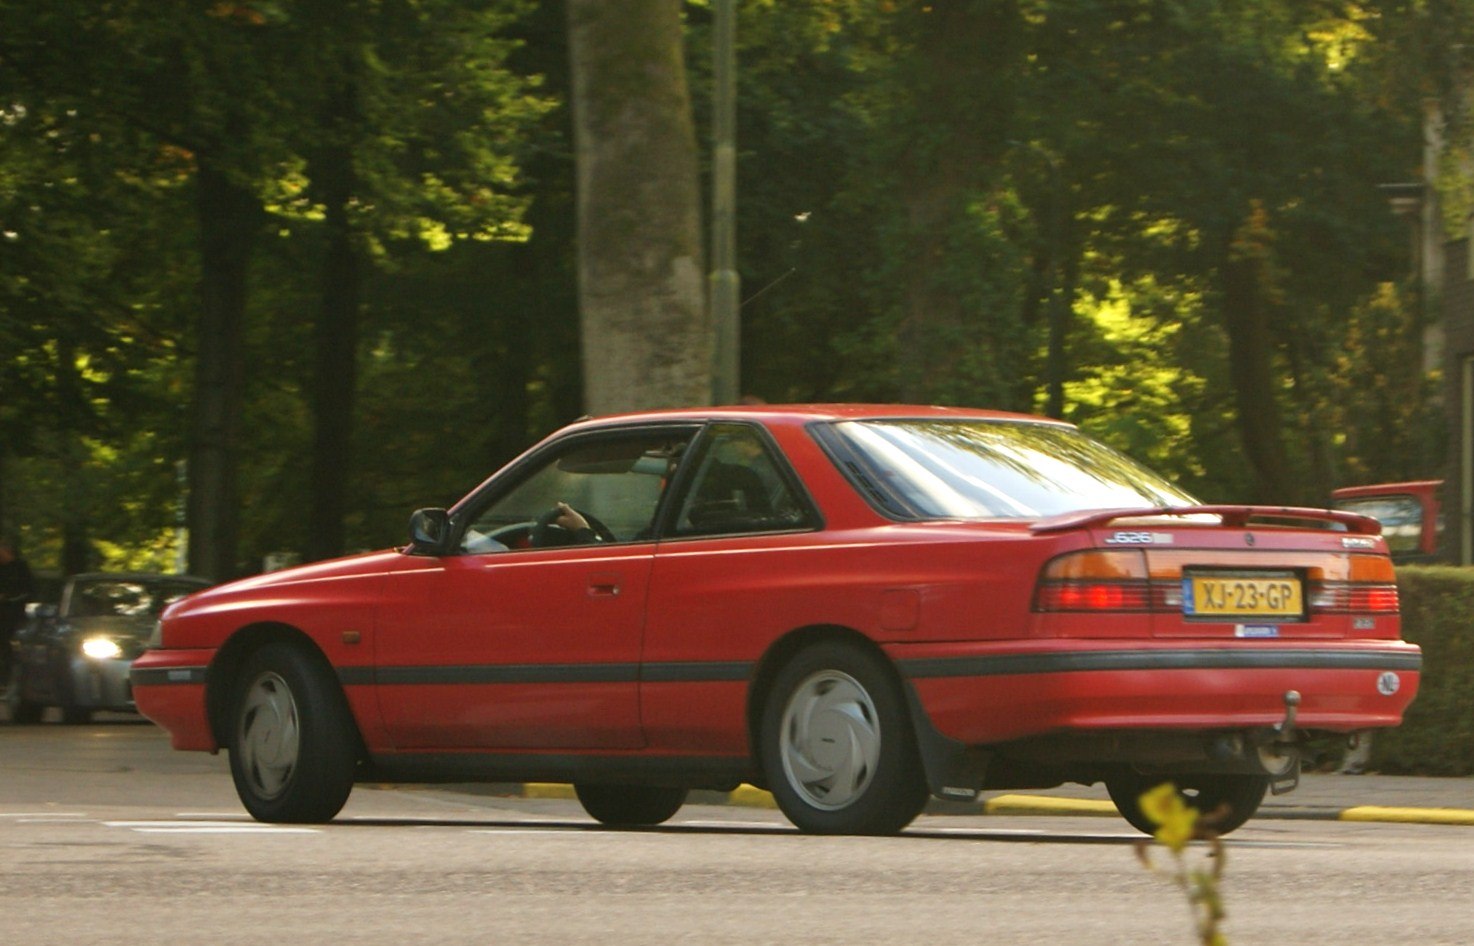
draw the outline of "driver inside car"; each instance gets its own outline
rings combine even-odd
[[[586,544],[602,541],[599,535],[584,516],[566,502],[560,501],[541,517],[529,536],[527,542],[519,547],[544,547],[579,544]],[[467,530],[462,542],[463,549],[470,554],[480,554],[510,550],[509,546],[487,534],[472,528]],[[547,529],[553,526],[562,531],[553,534]]]
[[[600,541],[599,536],[589,524],[586,518],[575,509],[565,502],[560,501],[555,504],[557,515],[551,520],[551,524],[560,527],[572,537],[570,544],[585,544]]]

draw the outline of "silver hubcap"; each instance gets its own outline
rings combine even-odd
[[[266,672],[257,678],[246,693],[240,717],[237,744],[242,770],[257,793],[264,798],[272,798],[280,794],[288,784],[297,764],[300,748],[300,729],[297,705],[289,687],[283,678],[274,672]]]
[[[784,709],[780,739],[780,752],[787,781],[809,805],[825,810],[840,810],[861,797],[873,778],[879,758],[881,734],[874,704],[866,690],[851,676],[831,669],[814,673],[795,689]]]

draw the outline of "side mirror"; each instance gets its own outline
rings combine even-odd
[[[446,554],[452,530],[447,510],[436,508],[417,509],[412,515],[410,521],[410,532],[411,550],[436,555]]]

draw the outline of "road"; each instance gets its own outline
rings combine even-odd
[[[661,830],[615,831],[595,827],[570,801],[497,797],[440,789],[359,787],[335,823],[311,827],[260,826],[246,818],[234,796],[225,758],[171,751],[157,729],[121,717],[89,726],[0,727],[0,944],[260,943],[264,940],[356,943],[743,944],[1147,944],[1196,943],[1183,895],[1136,862],[1133,831],[1111,817],[926,816],[897,838],[823,838],[798,835],[774,811],[693,804]],[[1223,883],[1230,943],[1327,942],[1473,944],[1474,829],[1462,826],[1263,819],[1228,838]],[[1194,849],[1189,859],[1204,864],[1205,849]]]

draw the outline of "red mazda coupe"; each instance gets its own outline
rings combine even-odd
[[[135,703],[185,750],[227,751],[243,805],[260,821],[323,822],[339,812],[355,782],[568,781],[593,818],[612,825],[656,825],[674,815],[691,788],[728,789],[746,781],[770,789],[788,818],[806,832],[876,834],[902,830],[933,796],[968,799],[985,790],[1102,782],[1128,822],[1152,831],[1136,799],[1165,780],[1227,832],[1251,817],[1267,791],[1294,788],[1302,759],[1318,743],[1398,723],[1418,688],[1421,651],[1402,640],[1394,572],[1375,519],[1322,509],[1202,505],[1172,484],[1061,422],[973,409],[848,405],[674,410],[579,421],[539,443],[450,508],[416,511],[407,546],[263,575],[202,591],[168,609],[153,647],[132,666]]]

